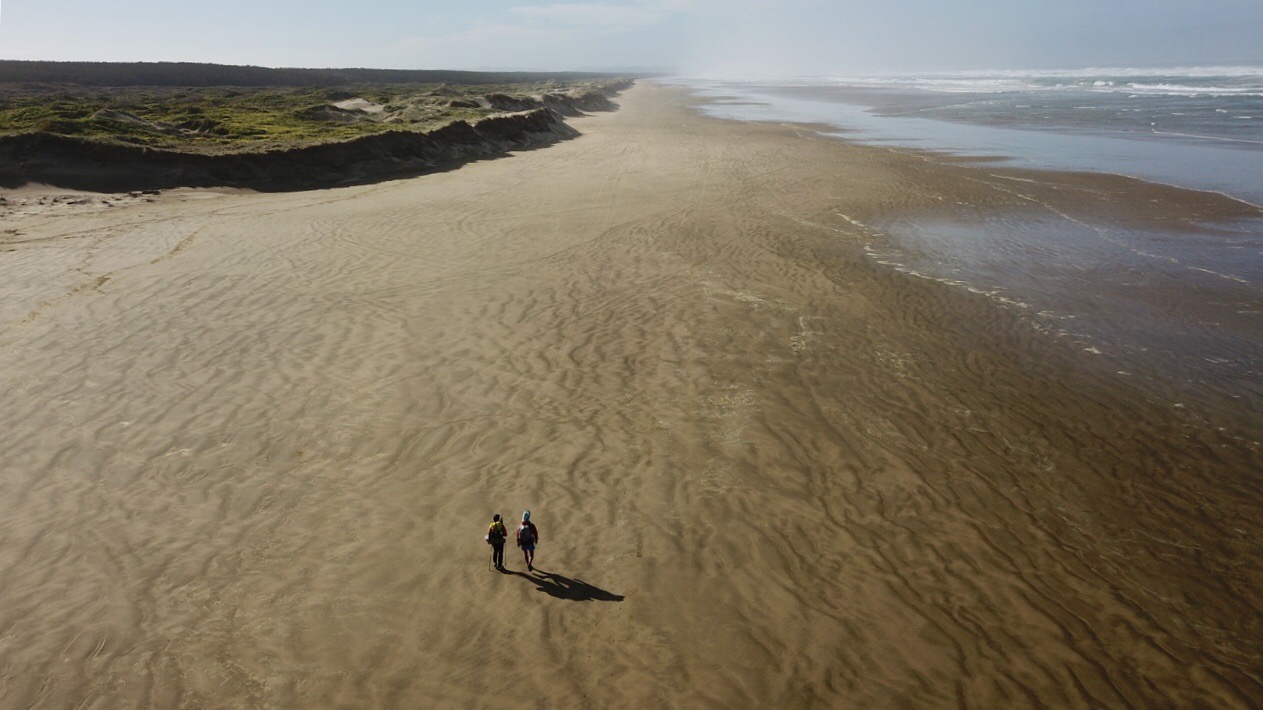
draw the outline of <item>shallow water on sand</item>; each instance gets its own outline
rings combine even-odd
[[[1030,210],[992,212],[967,221],[923,215],[864,226],[871,239],[869,255],[882,264],[988,295],[1007,306],[1029,312],[1036,327],[1076,342],[1125,376],[1147,378],[1168,388],[1170,398],[1203,397],[1214,407],[1244,405],[1244,413],[1263,409],[1263,218],[1162,227],[1132,225],[1100,215],[1071,214],[1038,200],[1030,200]],[[938,120],[892,113],[889,104],[873,110],[860,103],[866,98],[844,87],[701,84],[700,93],[715,100],[702,106],[707,114],[742,120],[815,122],[838,127],[835,137],[867,143],[995,157],[998,166],[1083,171],[1130,175],[1190,188],[1222,192],[1258,204],[1263,203],[1263,152],[1245,144],[1222,145],[1181,139],[1164,140],[1108,129],[1065,131],[1023,130],[1007,125]],[[1024,184],[1039,181],[1039,172],[1027,178],[993,174],[1001,189],[1022,196]],[[981,122],[986,108],[973,107],[971,115]]]
[[[1084,349],[1111,362],[1121,375],[1153,379],[1171,386],[1173,398],[1181,391],[1217,402],[1234,401],[1257,413],[1263,404],[1263,367],[1259,340],[1263,329],[1263,269],[1256,257],[1263,248],[1263,222],[1256,220],[1191,234],[1186,231],[1159,232],[1083,221],[1049,212],[1011,213],[992,214],[970,222],[925,219],[888,221],[874,226],[878,239],[868,250],[872,258],[902,271],[964,287],[1027,313],[1036,327],[1078,343]]]

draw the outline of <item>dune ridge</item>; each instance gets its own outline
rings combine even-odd
[[[503,155],[509,152],[547,145],[576,135],[559,114],[548,108],[536,108],[470,122],[459,120],[429,132],[391,131],[342,141],[280,149],[209,154],[149,148],[46,133],[28,133],[0,136],[0,185],[14,187],[33,182],[80,190],[127,191],[181,187],[233,186],[264,190],[292,190],[361,183],[448,168],[473,160]]]

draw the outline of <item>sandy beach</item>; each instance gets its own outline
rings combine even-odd
[[[858,230],[878,218],[1007,210],[1035,198],[1063,209],[1175,224],[1250,212],[1227,198],[1121,179],[1011,172],[821,138],[805,127],[735,123],[697,116],[683,90],[641,82],[618,98],[619,111],[569,120],[582,135],[550,147],[402,181],[292,193],[180,189],[156,195],[83,195],[31,186],[4,193],[0,270],[0,708],[231,707],[1256,707],[1263,698],[1263,450],[1259,414],[1147,389],[982,296],[891,270],[865,257]],[[489,571],[483,532],[496,511],[514,523],[528,507],[542,534],[534,576],[510,548],[507,575]]]

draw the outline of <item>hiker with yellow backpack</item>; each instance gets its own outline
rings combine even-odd
[[[494,514],[492,522],[485,537],[486,542],[492,546],[492,562],[496,570],[504,571],[504,548],[507,538],[507,530],[499,514]]]

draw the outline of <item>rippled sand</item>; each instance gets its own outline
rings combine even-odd
[[[4,218],[0,261],[0,707],[566,707],[1253,706],[1263,697],[1263,499],[1257,417],[1228,418],[1156,397],[983,297],[900,273],[866,258],[856,223],[926,210],[996,210],[1017,201],[971,167],[812,138],[806,131],[697,118],[676,91],[642,84],[624,95],[620,112],[575,121],[584,136],[550,148],[425,177],[345,189],[275,195],[196,191],[17,210]],[[514,518],[529,506],[543,536],[534,577],[510,549],[510,575],[490,572],[482,535],[493,511]]]

